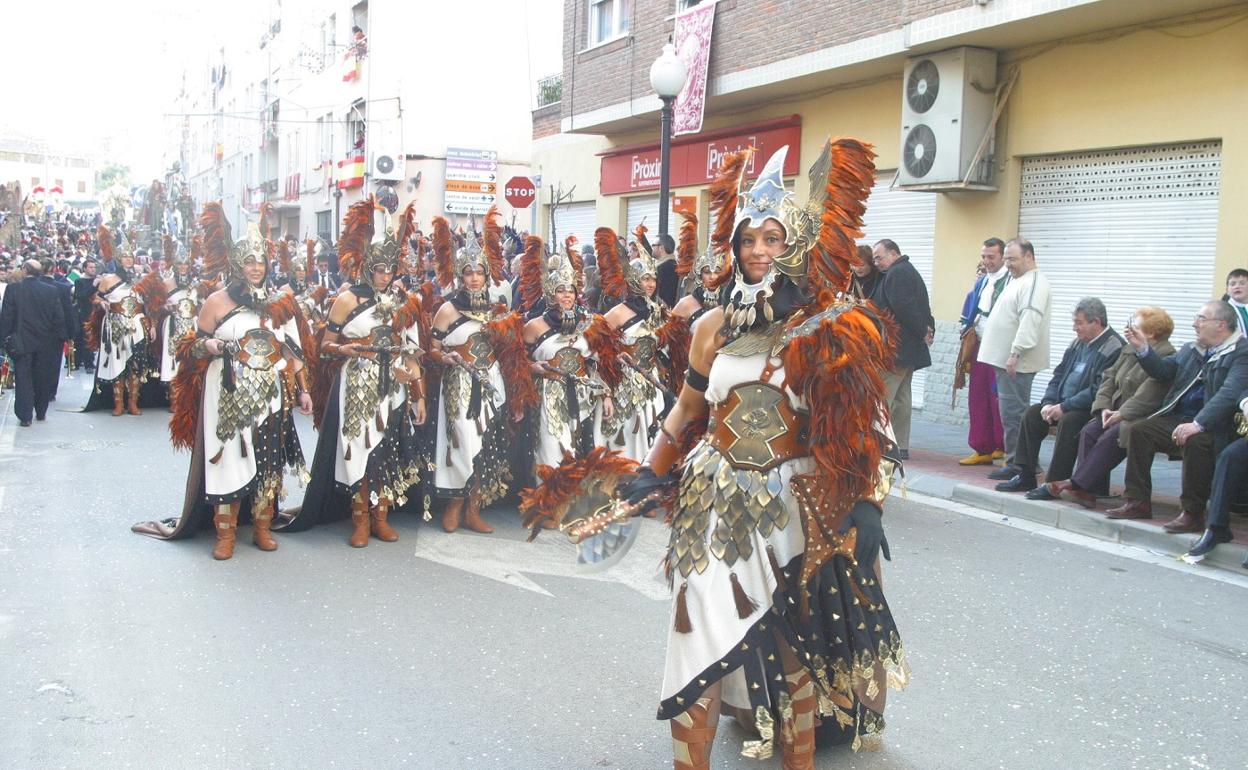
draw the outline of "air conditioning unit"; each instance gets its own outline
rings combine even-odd
[[[372,161],[370,165],[372,179],[379,181],[401,181],[405,179],[404,166],[404,157],[401,153],[377,151],[373,153]]]
[[[993,50],[963,47],[908,59],[904,71],[901,137],[901,154],[897,182],[902,188],[932,191],[957,190],[992,190],[991,137],[977,161],[976,154],[992,122],[997,82],[997,53]]]

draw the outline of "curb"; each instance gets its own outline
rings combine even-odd
[[[988,490],[945,477],[929,474],[921,474],[906,478],[906,489],[920,494],[963,504],[989,512],[998,513],[1007,518],[1014,517],[1109,542],[1133,546],[1176,557],[1182,556],[1196,539],[1197,535],[1172,535],[1154,526],[1130,520],[1110,520],[1101,513],[1062,503],[1028,500],[1021,496]],[[1200,564],[1243,574],[1247,572],[1242,565],[1248,553],[1248,546],[1235,543],[1221,544],[1203,559]],[[900,490],[895,490],[895,494],[902,496]]]

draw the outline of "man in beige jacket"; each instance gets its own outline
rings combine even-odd
[[[1051,289],[1048,279],[1037,269],[1034,249],[1030,241],[1015,237],[1005,245],[1004,260],[1012,278],[994,305],[986,321],[978,355],[978,361],[992,366],[995,370],[999,404],[1004,432],[1006,460],[1004,467],[989,474],[989,478],[1002,480],[1010,478],[1023,414],[1031,402],[1031,388],[1036,372],[1049,368],[1049,327],[1051,311]]]

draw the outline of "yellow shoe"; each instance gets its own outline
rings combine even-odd
[[[993,460],[993,455],[983,454],[976,452],[969,456],[958,460],[959,465],[964,466],[973,466],[991,464]]]
[[[994,461],[1004,458],[1005,454],[1003,450],[994,450],[990,458]]]

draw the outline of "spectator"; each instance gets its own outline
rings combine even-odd
[[[1050,481],[1046,486],[1047,494],[1039,499],[1054,499],[1066,492],[1085,508],[1094,509],[1097,494],[1108,494],[1109,472],[1125,459],[1130,426],[1155,412],[1162,404],[1167,388],[1167,384],[1148,376],[1140,364],[1138,357],[1128,352],[1121,355],[1104,375],[1092,405],[1092,418],[1080,433],[1078,454],[1074,473],[1069,480]],[[1138,310],[1127,326],[1142,334],[1151,348],[1161,357],[1169,356],[1175,351],[1169,340],[1174,327],[1172,318],[1162,308],[1146,307]]]
[[[1051,310],[1051,291],[1048,279],[1037,269],[1034,248],[1030,242],[1017,237],[1007,243],[1004,250],[1004,263],[1011,277],[992,309],[985,324],[977,360],[993,367],[998,396],[1007,466],[1012,463],[1017,446],[1022,416],[1030,402],[1031,387],[1035,373],[1049,367],[1049,321]],[[998,474],[995,478],[1009,478]]]
[[[1004,433],[996,389],[996,376],[994,367],[977,359],[987,317],[1011,278],[1004,261],[1004,241],[994,237],[984,241],[981,250],[981,273],[975,283],[968,299],[968,306],[962,316],[962,351],[959,356],[959,373],[969,367],[968,411],[969,415],[968,443],[974,452],[958,461],[960,465],[969,466],[990,464],[1005,455]]]
[[[657,264],[656,272],[657,288],[656,295],[670,308],[674,307],[678,299],[679,278],[676,274],[675,245],[674,238],[669,234],[660,234],[653,256]]]
[[[1077,305],[1073,314],[1074,339],[1064,353],[1040,402],[1027,408],[1021,420],[1019,440],[1012,464],[994,474],[1013,472],[1009,478],[996,486],[997,491],[1010,492],[1026,491],[1029,499],[1050,499],[1046,486],[1037,488],[1036,477],[1040,447],[1051,426],[1056,426],[1055,444],[1046,481],[1070,478],[1075,463],[1080,432],[1091,418],[1091,406],[1104,372],[1116,362],[1125,344],[1121,336],[1109,326],[1105,306],[1099,298],[1083,298]]]
[[[1229,525],[1230,505],[1232,501],[1248,492],[1248,437],[1240,436],[1219,453],[1214,469],[1208,506],[1209,510],[1208,525],[1202,537],[1188,550],[1187,557],[1189,561],[1199,562],[1218,544],[1229,542],[1234,538]],[[1248,427],[1248,389],[1239,403],[1240,416],[1244,425]],[[1248,569],[1248,558],[1243,564]]]
[[[1127,445],[1125,504],[1107,513],[1113,519],[1151,519],[1151,465],[1156,452],[1182,455],[1181,514],[1164,527],[1171,533],[1202,532],[1216,455],[1234,438],[1233,416],[1248,382],[1248,338],[1238,332],[1234,310],[1227,302],[1213,301],[1203,305],[1192,324],[1196,332],[1195,342],[1185,344],[1179,351],[1162,359],[1137,330],[1128,330],[1127,338],[1148,375],[1171,384],[1161,408],[1153,415],[1131,427]]]
[[[40,281],[53,286],[57,289],[64,319],[64,340],[73,340],[75,336],[75,330],[81,326],[72,299],[73,288],[71,283],[61,274],[55,271],[55,264],[49,257],[41,261],[41,272]],[[55,401],[57,396],[60,379],[59,375],[64,357],[63,347],[56,356],[55,368],[56,376],[52,377],[50,400]]]
[[[0,338],[13,363],[15,378],[14,411],[22,427],[30,427],[32,415],[40,421],[45,420],[53,385],[58,376],[57,366],[65,339],[66,324],[57,286],[40,281],[42,270],[39,260],[31,259],[23,264],[24,280],[8,287],[0,314]]]
[[[331,293],[337,290],[341,284],[341,278],[337,273],[330,271],[330,258],[328,253],[321,253],[317,259],[317,271],[309,281],[309,285],[325,287]]]
[[[1239,332],[1244,335],[1248,335],[1248,269],[1237,268],[1229,272],[1226,281],[1226,294],[1224,298],[1236,312]]]
[[[75,330],[76,363],[82,368],[89,371],[94,369],[93,355],[86,343],[84,324],[91,316],[96,289],[96,280],[98,276],[98,263],[93,259],[87,259],[83,264],[83,274],[73,284],[73,298],[79,321]]]
[[[930,366],[931,360],[926,340],[931,319],[930,307],[927,289],[919,273],[891,239],[881,239],[872,248],[873,263],[882,273],[872,294],[872,299],[878,307],[892,314],[899,326],[899,343],[894,368],[884,375],[891,421],[901,459],[908,459],[911,418],[911,383],[914,371]]]
[[[859,244],[857,248],[858,263],[851,265],[852,276],[850,286],[850,293],[855,297],[861,300],[867,300],[871,298],[881,274],[875,267],[873,260],[871,247],[865,244]]]

